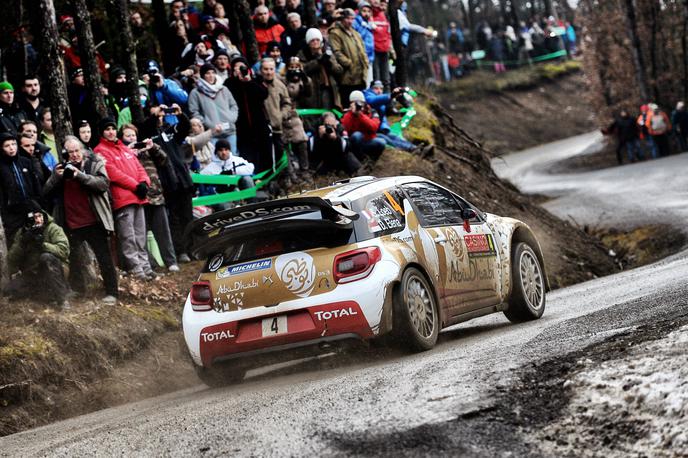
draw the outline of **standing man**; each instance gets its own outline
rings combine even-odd
[[[44,99],[40,96],[41,88],[38,77],[34,75],[29,75],[24,77],[21,97],[18,101],[19,109],[26,115],[26,119],[37,123],[39,114],[45,105]]]
[[[372,20],[372,5],[367,1],[364,0],[358,3],[358,9],[359,13],[356,17],[354,23],[354,28],[359,34],[363,40],[369,65],[366,80],[366,87],[373,81],[373,69],[375,57],[375,52],[374,31],[376,27]]]
[[[148,202],[146,198],[150,181],[148,176],[133,152],[118,139],[115,120],[107,117],[99,123],[101,138],[99,143],[95,148],[95,153],[101,156],[105,161],[106,170],[110,180],[110,189],[112,197],[112,205],[119,244],[122,253],[125,268],[133,277],[142,280],[151,280],[157,278],[150,265],[146,245],[147,240],[145,218],[143,206]]]
[[[284,62],[288,62],[291,57],[296,56],[301,49],[305,46],[305,39],[307,28],[302,25],[301,16],[297,12],[292,12],[287,15],[287,29],[283,32],[280,45],[282,58]]]
[[[387,3],[380,0],[370,0],[373,8],[372,20],[375,25],[374,33],[375,53],[375,59],[373,69],[373,76],[374,80],[382,80],[384,87],[384,92],[389,92],[390,88],[389,60],[392,47],[392,41],[390,25],[385,13]]]
[[[15,100],[13,87],[8,81],[0,82],[0,133],[9,133],[16,137],[19,124],[26,119],[26,115],[21,111]]]
[[[74,136],[67,136],[63,146],[67,156],[67,163],[59,164],[45,186],[43,194],[54,199],[56,203],[53,213],[56,222],[66,230],[71,247],[69,280],[72,288],[78,292],[84,292],[86,288],[82,271],[86,266],[79,265],[78,248],[84,243],[88,243],[92,248],[97,260],[104,283],[106,295],[101,301],[104,305],[115,305],[118,297],[118,280],[110,249],[110,236],[114,231],[114,224],[108,191],[110,183],[103,160],[98,156],[87,151],[82,142]]]
[[[340,94],[342,101],[349,99],[349,94],[355,90],[363,91],[366,87],[366,80],[368,72],[368,60],[366,55],[365,46],[361,37],[353,28],[355,14],[352,9],[347,8],[343,10],[339,20],[330,28],[329,35],[329,39],[337,61],[343,68],[343,73],[341,77]]]
[[[267,48],[267,44],[272,41],[280,42],[282,34],[285,30],[283,26],[276,21],[274,17],[271,16],[269,10],[266,6],[262,5],[255,8],[254,21],[255,37],[258,45],[259,55],[263,55]]]

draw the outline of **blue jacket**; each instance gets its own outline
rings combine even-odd
[[[391,96],[389,93],[385,93],[378,95],[374,93],[372,89],[368,89],[363,92],[367,104],[377,111],[380,116],[380,120],[381,122],[378,131],[383,133],[387,133],[390,131],[390,127],[387,121],[386,114],[386,106],[391,102]]]
[[[353,27],[359,34],[364,42],[365,48],[369,63],[373,62],[375,57],[374,42],[374,38],[371,24],[367,22],[360,14],[355,17]]]
[[[169,79],[164,79],[163,87],[154,89],[150,95],[150,98],[155,105],[163,104],[169,107],[174,103],[176,103],[184,109],[186,107],[188,100],[188,94],[181,88],[177,82]],[[177,116],[169,114],[164,117],[165,122],[171,125],[176,125],[178,122]]]

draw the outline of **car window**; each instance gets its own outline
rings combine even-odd
[[[361,216],[355,223],[355,229],[358,241],[368,240],[368,239],[390,234],[401,231],[405,226],[405,217],[403,209],[403,194],[397,189],[392,188],[379,193],[367,196],[354,202],[353,209],[358,212]]]
[[[425,227],[452,225],[462,224],[463,222],[461,214],[462,208],[451,193],[443,189],[428,183],[410,183],[402,186],[417,210],[421,224]]]

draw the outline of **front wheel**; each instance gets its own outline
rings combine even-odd
[[[208,368],[194,364],[197,375],[201,381],[209,387],[213,388],[222,387],[231,384],[240,382],[244,377],[247,370],[225,362],[223,363],[217,363]]]
[[[409,268],[404,272],[400,284],[395,291],[393,316],[394,320],[394,333],[404,345],[415,351],[425,351],[430,349],[436,344],[439,332],[439,319],[438,310],[433,292],[424,275],[417,268]]]
[[[526,243],[518,243],[512,250],[512,291],[509,301],[509,307],[504,313],[509,320],[515,323],[538,319],[544,314],[545,304],[545,279],[539,259],[533,249]]]

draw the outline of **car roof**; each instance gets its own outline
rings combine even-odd
[[[333,203],[351,202],[367,195],[382,191],[386,189],[406,183],[423,181],[422,182],[430,181],[425,178],[418,176],[397,176],[380,178],[372,177],[355,177],[349,180],[344,180],[337,182],[330,186],[309,191],[296,195],[288,196],[293,198],[302,197],[319,197],[328,200]]]

